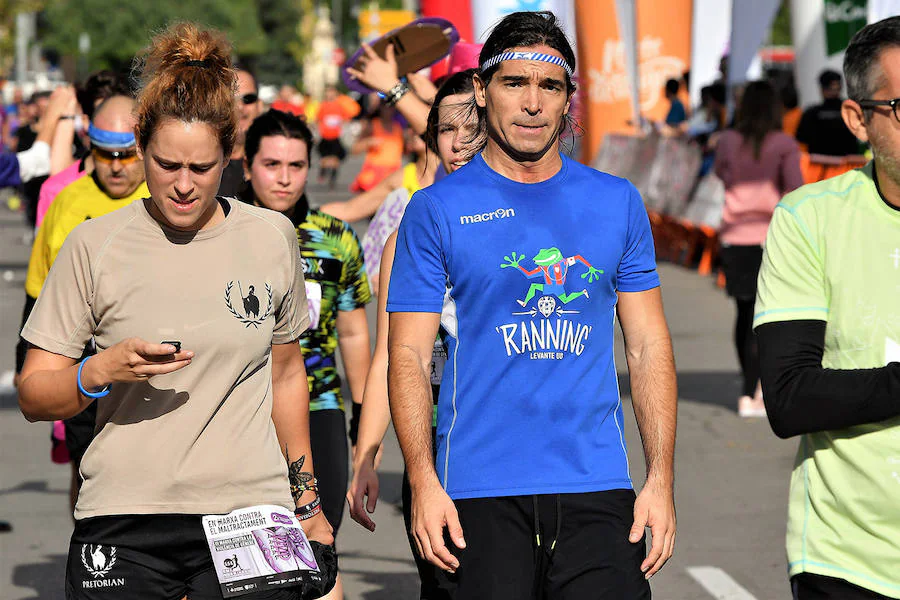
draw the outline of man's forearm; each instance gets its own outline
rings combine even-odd
[[[389,399],[394,426],[404,456],[411,487],[415,488],[437,480],[432,453],[432,439],[431,426],[433,411],[432,391],[429,378],[418,354],[414,349],[406,346],[395,346],[391,348],[388,373]]]
[[[636,420],[642,439],[647,469],[647,479],[671,485],[674,474],[674,454],[677,414],[677,390],[675,368],[671,342],[667,335],[646,344],[636,352],[627,352],[633,404]]]

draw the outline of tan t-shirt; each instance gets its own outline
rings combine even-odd
[[[272,398],[271,345],[295,341],[308,326],[309,318],[298,245],[292,223],[281,214],[229,200],[230,211],[221,224],[189,235],[162,227],[147,211],[149,200],[138,200],[128,207],[79,225],[66,239],[22,334],[32,345],[76,359],[92,336],[101,351],[131,336],[150,341],[181,340],[183,349],[196,352],[191,365],[174,373],[152,377],[146,382],[113,384],[109,395],[98,400],[96,435],[81,463],[83,482],[75,513],[77,519],[105,515],[166,513],[216,514],[247,506],[266,503],[292,507],[286,468],[271,418]]]

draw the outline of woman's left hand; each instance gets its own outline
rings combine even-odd
[[[309,540],[318,542],[325,545],[334,545],[333,528],[325,517],[324,513],[321,513],[311,518],[301,522],[304,532]]]

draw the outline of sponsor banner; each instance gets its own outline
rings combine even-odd
[[[868,11],[867,0],[825,0],[824,7],[824,16],[826,40],[826,51],[829,56],[842,52],[847,48],[852,37],[856,32],[867,24]]]
[[[305,581],[314,581],[320,577],[315,556],[299,522],[290,510],[274,505],[261,505],[233,511],[226,515],[205,515],[202,520],[210,551],[223,596],[228,598],[276,588],[296,585]]]
[[[397,230],[410,199],[408,190],[404,188],[397,188],[388,195],[373,217],[370,223],[366,233],[361,242],[363,250],[366,269],[371,285],[375,288],[372,292],[377,293],[377,287],[376,283],[380,268],[382,255],[385,243],[390,234]]]
[[[585,92],[583,161],[589,164],[593,162],[604,136],[609,133],[629,133],[634,131],[632,106],[625,45],[620,35],[616,17],[615,0],[596,0],[576,3],[578,38],[580,84]],[[640,97],[639,108],[644,118],[662,122],[669,107],[664,95],[665,81],[670,78],[680,79],[690,64],[692,0],[672,0],[662,3],[646,0],[637,0],[637,56]]]

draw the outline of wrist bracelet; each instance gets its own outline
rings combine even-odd
[[[89,398],[96,399],[107,396],[110,392],[110,385],[108,384],[101,390],[98,392],[90,392],[85,389],[82,384],[82,372],[85,364],[91,357],[87,357],[81,361],[77,373],[77,384],[79,392],[83,395]]]
[[[305,521],[321,513],[322,511],[321,506],[320,506],[306,513],[294,515],[301,521]]]
[[[294,513],[298,516],[309,512],[313,510],[321,505],[321,499],[318,495],[313,501],[303,506],[295,508]]]
[[[303,493],[307,491],[313,491],[318,492],[318,483],[316,477],[311,480],[303,483],[299,485],[293,484],[290,485],[290,490],[292,495],[298,497]]]
[[[402,78],[396,85],[391,88],[386,95],[385,99],[386,105],[393,106],[405,95],[411,90],[405,78]]]

